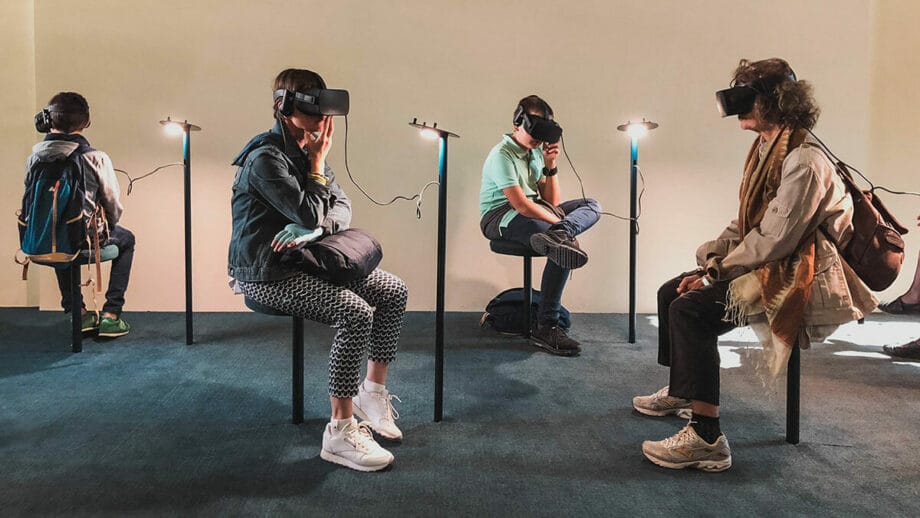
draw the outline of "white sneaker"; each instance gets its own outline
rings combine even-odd
[[[392,399],[402,402],[397,396],[391,394],[385,389],[381,392],[366,391],[363,382],[359,387],[358,395],[353,398],[353,408],[354,414],[363,420],[377,433],[384,438],[396,441],[401,440],[403,436],[402,432],[395,424],[395,420],[400,417],[392,403]]]
[[[683,418],[690,418],[692,414],[691,406],[691,402],[688,400],[669,396],[669,386],[666,386],[651,395],[647,396],[637,396],[633,398],[633,407],[641,413],[652,416],[657,416],[676,415]]]
[[[349,423],[340,429],[335,427],[331,422],[327,424],[323,437],[323,444],[320,457],[327,461],[365,472],[381,470],[393,462],[394,456],[375,441],[369,428],[365,423],[358,423],[353,417]]]

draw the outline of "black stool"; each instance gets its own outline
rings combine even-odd
[[[490,240],[490,249],[497,254],[522,257],[523,259],[523,283],[525,302],[524,306],[526,314],[525,319],[526,324],[524,338],[530,338],[532,327],[531,317],[532,295],[532,257],[543,257],[528,246],[516,242],[505,240]]]
[[[80,267],[95,261],[94,255],[84,250],[79,253],[77,257],[65,271],[70,271],[70,286],[72,303],[71,307],[72,333],[72,352],[77,353],[82,352],[82,314],[83,300],[81,287],[82,281]],[[107,245],[100,249],[101,262],[111,261],[118,257],[119,253],[117,245]],[[49,266],[55,265],[32,260],[33,263]]]
[[[245,305],[250,309],[256,312],[276,316],[283,316],[292,317],[293,322],[292,335],[292,424],[303,424],[304,418],[304,323],[301,317],[282,312],[261,304],[245,296]]]

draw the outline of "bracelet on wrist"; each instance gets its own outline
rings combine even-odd
[[[554,167],[551,169],[544,167],[543,170],[543,176],[550,177],[555,176],[558,172],[558,168]]]

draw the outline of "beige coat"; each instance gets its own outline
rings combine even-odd
[[[702,244],[697,251],[697,262],[716,280],[732,281],[769,262],[791,256],[803,241],[817,232],[815,276],[805,320],[812,340],[821,340],[838,325],[861,318],[874,310],[878,302],[867,287],[842,260],[834,243],[846,246],[853,232],[852,219],[853,211],[852,200],[830,161],[816,145],[807,141],[801,146],[791,151],[783,162],[781,183],[760,224],[744,236],[740,236],[736,219],[716,239]],[[762,308],[753,307],[749,316],[762,312]]]

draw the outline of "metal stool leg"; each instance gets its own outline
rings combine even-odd
[[[292,347],[292,403],[293,407],[292,412],[292,422],[295,424],[301,424],[304,420],[304,328],[303,318],[297,316],[293,316]]]
[[[797,343],[792,349],[787,368],[787,398],[786,405],[787,409],[786,428],[786,442],[792,444],[799,444],[800,408],[800,348]]]
[[[71,309],[72,317],[72,352],[77,353],[82,352],[82,309],[83,303],[81,286],[81,273],[78,265],[72,264],[70,268],[71,290],[72,305]]]
[[[524,264],[523,269],[524,298],[525,318],[525,332],[524,337],[530,339],[532,328],[531,308],[532,304],[532,258],[526,255],[523,259]]]

